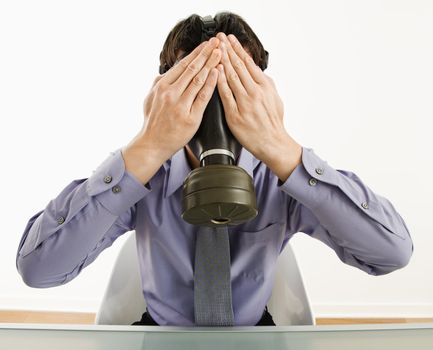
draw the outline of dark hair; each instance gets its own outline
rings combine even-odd
[[[160,54],[160,66],[163,71],[167,70],[175,64],[179,50],[184,51],[186,55],[193,51],[201,42],[202,34],[202,18],[195,13],[187,18],[178,22],[169,33],[166,39]],[[243,47],[247,49],[251,55],[255,63],[264,70],[267,65],[268,54],[258,38],[246,21],[240,16],[230,12],[220,12],[215,15],[214,19],[216,23],[215,34],[219,32],[223,32],[227,35],[231,34],[235,35]]]

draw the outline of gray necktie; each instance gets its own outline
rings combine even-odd
[[[230,268],[230,252],[228,231],[227,226],[216,227],[216,228],[201,226],[198,231],[196,242],[195,257],[194,280],[194,300],[195,322],[197,326],[232,326],[234,322],[232,303]]]

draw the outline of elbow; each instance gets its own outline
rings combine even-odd
[[[41,288],[41,284],[37,277],[27,268],[26,267],[18,266],[18,271],[21,276],[22,280],[26,286],[34,288]]]
[[[398,216],[401,222],[401,226],[396,226],[392,232],[391,236],[389,240],[390,245],[387,251],[388,252],[387,257],[389,264],[391,267],[387,273],[395,271],[406,267],[409,263],[413,254],[414,248],[413,242],[409,231],[407,226],[399,214]]]
[[[51,278],[47,278],[38,266],[38,264],[32,259],[30,254],[24,257],[18,256],[16,263],[17,269],[24,283],[28,286],[34,288],[47,288],[57,286],[63,284],[64,279],[58,280]]]
[[[36,288],[42,288],[42,284],[40,279],[38,276],[37,270],[35,269],[35,265],[30,263],[29,262],[30,259],[19,257],[17,259],[17,269],[25,285],[29,287]]]
[[[387,253],[382,263],[373,266],[371,275],[384,275],[406,267],[409,263],[413,254],[414,246],[413,248],[413,243],[410,237],[408,237],[405,239],[400,241],[398,245],[393,245],[389,248]]]
[[[34,276],[29,274],[20,272],[22,279],[25,285],[32,288],[43,288],[48,287],[50,286],[45,286],[36,278],[34,278]]]
[[[390,248],[390,253],[389,258],[394,267],[392,271],[400,269],[406,267],[409,263],[413,254],[414,248],[412,239],[408,231],[404,235],[400,235],[398,240],[393,240],[394,244]],[[403,239],[400,238],[403,237]]]
[[[410,237],[407,237],[401,245],[399,245],[399,249],[396,249],[394,254],[392,258],[394,265],[394,270],[397,270],[406,267],[409,263],[413,254],[413,243]]]

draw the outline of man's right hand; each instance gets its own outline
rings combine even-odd
[[[220,40],[212,37],[210,40],[201,44],[164,74],[156,78],[150,91],[145,99],[144,106],[145,121],[141,130],[137,135],[122,151],[126,169],[144,184],[152,177],[162,164],[166,160],[189,142],[198,129],[202,119],[204,111],[212,95],[218,81],[218,71],[215,67],[219,64],[221,57],[221,51],[217,48]]]

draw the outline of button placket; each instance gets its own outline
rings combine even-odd
[[[60,225],[64,223],[65,222],[65,218],[62,216],[61,216],[57,219],[57,223]]]

